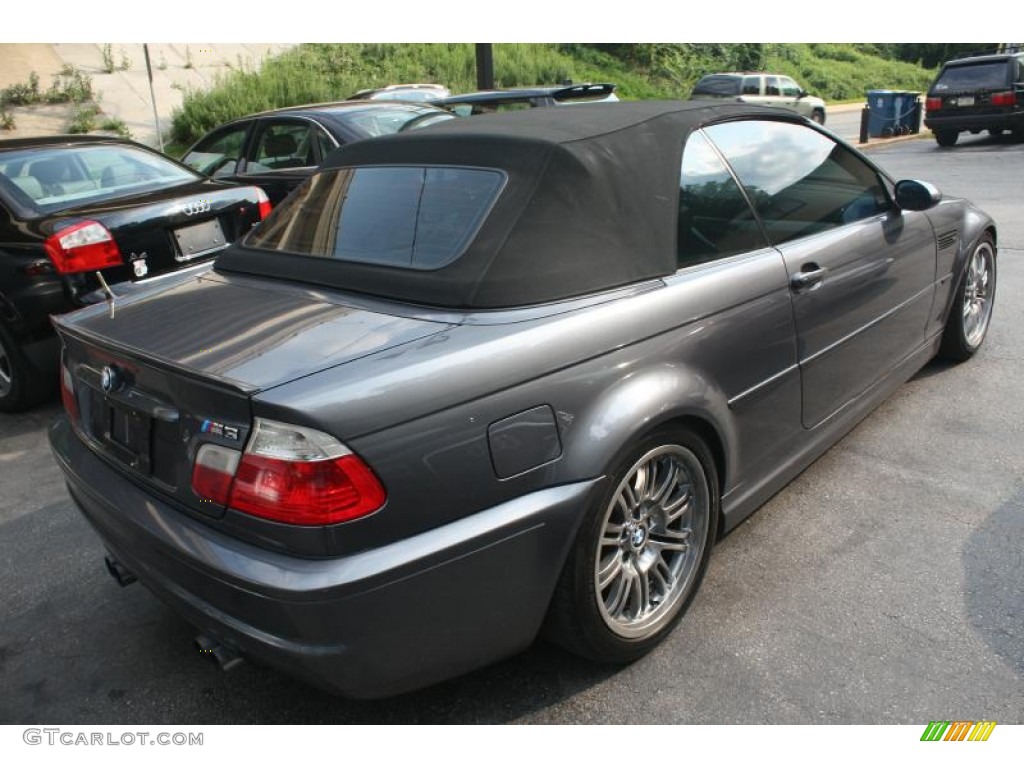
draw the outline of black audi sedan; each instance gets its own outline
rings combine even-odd
[[[25,409],[56,389],[58,345],[49,317],[107,299],[115,312],[118,296],[168,274],[204,264],[270,212],[269,198],[260,189],[205,179],[191,170],[142,145],[118,139],[93,136],[60,136],[0,141],[0,412]]]
[[[250,115],[216,128],[193,145],[183,156],[183,162],[198,172],[214,178],[259,185],[267,194],[275,206],[312,173],[328,154],[340,146],[362,139],[392,134],[451,119],[452,112],[426,104],[394,101],[356,100],[286,108]]]

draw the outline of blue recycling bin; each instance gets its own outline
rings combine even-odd
[[[869,112],[868,135],[875,138],[892,136],[915,132],[919,129],[921,104],[918,98],[920,94],[915,92],[888,90],[870,90],[866,93]]]

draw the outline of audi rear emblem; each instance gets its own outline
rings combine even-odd
[[[207,212],[211,210],[211,204],[209,200],[200,199],[183,204],[183,211],[186,215],[191,216]]]

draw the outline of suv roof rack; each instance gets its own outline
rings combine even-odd
[[[1004,43],[993,49],[977,50],[959,54],[949,60],[955,61],[973,57],[1024,53],[1024,44],[1020,43]]]

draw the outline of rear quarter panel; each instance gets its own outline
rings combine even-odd
[[[639,292],[583,309],[517,321],[516,312],[471,317],[462,325],[417,343],[266,391],[254,398],[254,414],[311,424],[343,439],[376,470],[387,488],[388,502],[380,512],[355,524],[335,527],[335,552],[372,547],[446,523],[541,488],[600,477],[623,447],[666,421],[683,418],[699,419],[711,432],[722,454],[725,490],[764,471],[778,450],[784,451],[799,430],[799,384],[787,276],[777,251],[762,252],[688,270]],[[488,442],[487,428],[496,421],[544,405],[552,408],[562,451],[556,459],[506,479],[498,479]]]

